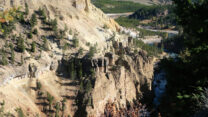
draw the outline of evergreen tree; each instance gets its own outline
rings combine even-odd
[[[57,24],[57,19],[53,19],[55,20],[51,20],[51,27],[52,31],[57,32],[58,28],[57,26],[58,22]]]
[[[61,101],[62,103],[62,117],[64,117],[64,113],[66,106],[65,102],[66,104],[66,99],[65,98]]]
[[[55,116],[55,117],[59,117],[60,106],[58,102],[57,102],[55,106],[56,111]]]
[[[28,5],[29,4],[25,3],[25,15],[28,15],[29,14],[29,10]]]
[[[33,13],[31,19],[30,18],[30,23],[31,27],[35,27],[33,26],[37,25],[37,18],[35,13]]]
[[[4,49],[0,50],[2,51],[1,54],[2,52],[2,57],[1,64],[4,65],[8,65],[8,62],[6,54]]]
[[[24,63],[24,58],[22,54],[21,56],[21,60],[20,65],[23,65]]]
[[[50,50],[49,49],[48,41],[47,41],[46,37],[43,37],[43,49],[46,51]]]
[[[36,83],[36,89],[39,90],[42,88],[42,84],[38,81]]]
[[[15,56],[13,44],[10,44],[11,57],[11,63],[14,64],[15,58]]]
[[[88,54],[89,58],[92,58],[96,52],[97,50],[96,51],[96,46],[91,46]]]
[[[52,108],[51,109],[54,98],[48,91],[47,93],[47,98],[49,105],[49,110],[53,109]]]
[[[25,50],[24,40],[21,35],[20,35],[18,39],[17,46],[18,51],[20,52],[24,52]]]
[[[31,52],[35,52],[36,50],[36,42],[33,41],[31,47]]]
[[[70,78],[73,80],[75,80],[76,74],[76,70],[74,68],[74,63],[72,61],[70,64]]]

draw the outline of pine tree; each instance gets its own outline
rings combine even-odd
[[[74,69],[74,65],[73,60],[70,64],[70,77],[73,81],[75,79],[76,75],[76,70]]]
[[[39,90],[42,88],[42,84],[38,81],[36,83],[36,89]]]
[[[49,105],[49,110],[53,109],[52,108],[51,109],[54,98],[48,91],[47,93],[47,98]]]
[[[29,10],[28,5],[29,4],[25,3],[25,15],[28,15],[29,14]]]
[[[47,37],[43,37],[43,49],[46,51],[50,50],[49,49],[48,42],[46,38]]]
[[[2,51],[2,57],[1,64],[4,65],[8,65],[8,62],[6,54],[4,49],[0,50]]]
[[[31,52],[35,52],[36,50],[36,44],[33,40],[31,47]]]
[[[59,117],[60,106],[58,102],[57,102],[55,106],[56,111],[55,116],[55,117]]]
[[[93,57],[97,50],[96,51],[96,46],[92,47],[94,46],[91,46],[88,54],[89,58],[92,58]]]
[[[58,22],[57,24],[57,19],[53,19],[55,20],[51,20],[51,27],[52,31],[57,32],[58,27],[57,26]]]
[[[20,65],[23,65],[24,63],[24,58],[22,54],[21,56],[21,60]]]
[[[18,39],[17,46],[17,50],[18,48],[19,52],[24,52],[25,50],[24,40],[21,36],[21,34]]]
[[[10,44],[11,57],[11,63],[14,64],[15,58],[15,56],[13,44]]]
[[[30,23],[31,27],[35,27],[33,26],[37,25],[37,18],[35,13],[33,13],[31,19],[30,18]]]

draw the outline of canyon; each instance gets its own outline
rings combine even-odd
[[[36,27],[38,30],[38,36],[34,37],[37,43],[43,34],[48,41],[48,51],[38,49],[34,54],[25,50],[24,54],[16,53],[16,61],[22,60],[22,55],[24,59],[24,63],[21,65],[17,65],[18,62],[4,66],[0,65],[0,102],[5,102],[4,111],[5,114],[11,113],[14,116],[18,116],[17,108],[21,108],[25,116],[30,117],[35,117],[39,116],[44,117],[59,115],[66,116],[74,116],[81,117],[85,116],[92,117],[98,117],[103,116],[106,105],[109,101],[114,102],[117,108],[127,108],[128,104],[133,105],[135,100],[139,100],[150,94],[153,99],[152,84],[154,73],[154,65],[159,59],[153,56],[149,56],[147,52],[135,45],[135,40],[129,35],[121,32],[122,28],[112,19],[110,18],[100,10],[91,4],[90,0],[14,0],[0,0],[1,9],[4,11],[20,6],[24,8],[24,4],[29,5],[29,15],[41,8],[43,8],[46,12],[48,19],[57,19],[58,23],[58,28],[63,29],[66,27],[73,33],[65,32],[67,37],[57,42],[52,39],[49,34],[51,33],[44,30],[44,26],[39,19]],[[72,44],[72,38],[76,35],[79,41],[79,48],[77,47],[63,50],[64,43]],[[16,30],[12,33],[25,35],[25,28],[22,28],[20,24],[16,24]],[[92,47],[96,47],[96,51],[92,57],[88,57]],[[50,106],[48,97],[52,96],[53,98],[52,107]],[[1,49],[7,41],[1,39]],[[57,111],[56,105],[61,105],[62,111]],[[41,88],[37,88],[39,83],[41,84]],[[75,74],[75,78],[72,78],[72,73]],[[81,47],[83,52],[79,52]],[[12,43],[8,38],[7,40]]]

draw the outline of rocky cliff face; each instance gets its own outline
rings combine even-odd
[[[119,45],[118,48],[123,50],[125,54],[123,55],[112,53],[106,53],[104,57],[97,57],[90,59],[80,59],[72,58],[68,61],[81,61],[83,69],[83,73],[89,73],[92,68],[95,72],[95,78],[90,78],[93,76],[86,77],[79,82],[86,82],[91,81],[92,89],[84,92],[80,90],[80,95],[77,95],[79,100],[83,100],[78,105],[78,110],[76,116],[94,116],[98,117],[102,115],[104,111],[106,104],[110,101],[115,103],[117,109],[126,108],[128,104],[133,104],[135,100],[141,99],[145,93],[151,91],[152,82],[153,74],[153,69],[154,59],[148,56],[145,52],[141,50],[137,53],[133,53],[131,48]],[[88,85],[84,85],[84,88],[89,88]],[[115,46],[114,51],[119,51],[115,49],[118,47]]]

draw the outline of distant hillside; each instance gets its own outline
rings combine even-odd
[[[92,2],[96,7],[100,8],[103,12],[108,13],[119,13],[134,12],[138,10],[140,8],[145,7],[151,5],[164,4],[168,4],[171,2],[167,2],[172,0],[92,0]]]
[[[130,1],[143,4],[147,5],[156,4],[161,4],[162,2],[162,4],[166,3],[170,3],[171,0],[116,0],[119,1]]]

